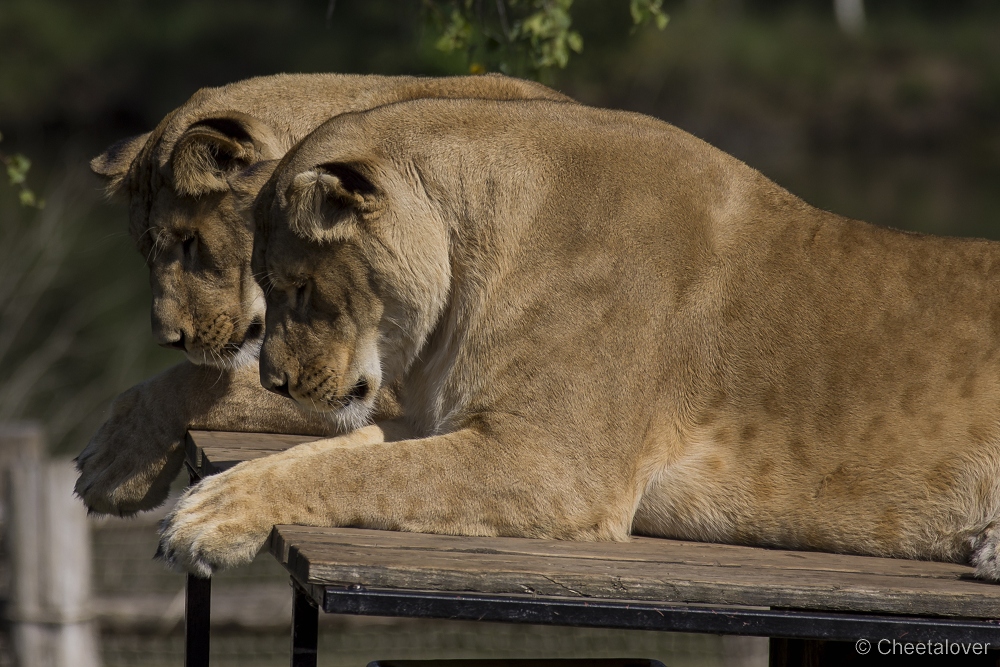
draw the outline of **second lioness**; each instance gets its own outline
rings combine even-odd
[[[325,441],[245,463],[202,482],[183,497],[161,531],[164,555],[199,574],[250,560],[275,524],[342,525],[457,534],[624,540],[632,531],[679,538],[973,562],[980,576],[999,580],[1000,451],[1000,242],[906,235],[811,208],[746,165],[666,123],[644,116],[548,102],[418,100],[333,119],[292,150],[260,194],[254,266],[269,286],[265,340],[260,359],[262,382],[282,386],[301,403],[362,416],[351,387],[400,379],[404,418],[419,437],[389,444]]]
[[[331,116],[421,97],[568,100],[565,96],[537,83],[497,75],[437,78],[309,74],[254,78],[218,88],[204,88],[164,118],[152,132],[117,143],[92,161],[92,169],[107,180],[109,192],[128,197],[131,236],[148,263],[153,296],[152,317],[154,336],[161,344],[184,351],[192,363],[228,369],[221,383],[219,375],[183,364],[130,390],[117,400],[110,417],[77,460],[81,473],[76,490],[94,512],[126,514],[154,507],[165,499],[169,483],[179,470],[183,454],[180,442],[187,427],[331,434],[343,431],[345,424],[308,414],[260,389],[255,370],[235,368],[255,364],[263,329],[264,299],[249,269],[253,227],[246,209],[273,166],[259,163],[278,159],[298,140]],[[380,401],[377,415],[395,414],[393,397],[383,392],[368,397],[370,402]]]

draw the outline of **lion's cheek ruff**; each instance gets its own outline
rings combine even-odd
[[[393,379],[401,377],[421,353],[433,331],[437,328],[448,305],[452,277],[446,253],[430,249],[424,252],[410,251],[399,257],[391,257],[386,254],[374,258],[375,273],[382,280],[384,311],[379,325],[383,352],[383,364],[389,377]]]

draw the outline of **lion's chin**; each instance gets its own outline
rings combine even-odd
[[[217,349],[210,349],[200,348],[186,351],[186,355],[189,361],[195,365],[214,367],[223,370],[238,370],[257,365],[264,338],[264,327],[262,318],[255,316],[238,340],[231,339]]]
[[[263,341],[262,337],[246,339],[240,344],[228,344],[218,351],[200,350],[189,350],[185,353],[189,361],[196,365],[214,367],[223,370],[237,370],[257,365]]]
[[[343,432],[350,432],[365,427],[371,423],[371,416],[374,410],[374,400],[350,399],[346,406],[330,406],[330,410],[322,410],[323,414]]]
[[[321,414],[332,423],[337,425],[340,431],[347,432],[359,429],[372,423],[371,416],[375,412],[377,390],[379,385],[378,381],[362,376],[346,395],[330,400],[318,400],[296,396],[294,390],[291,395],[294,401],[303,409]]]

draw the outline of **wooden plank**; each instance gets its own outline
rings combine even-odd
[[[285,434],[249,433],[212,431],[190,431],[189,434],[199,447],[245,448],[250,449],[267,449],[280,451],[299,444],[324,439],[319,436],[295,435]]]
[[[282,434],[248,433],[192,430],[188,432],[186,443],[186,456],[189,463],[201,477],[215,474],[231,467],[242,461],[254,459],[288,449],[293,446],[322,439],[317,436]]]
[[[619,555],[600,559],[594,551],[585,557],[543,554],[545,550],[558,545],[534,540],[516,540],[535,544],[510,552],[511,537],[498,540],[497,548],[478,548],[492,539],[423,535],[395,534],[402,537],[416,537],[422,548],[371,546],[371,531],[328,529],[339,540],[336,544],[317,538],[316,529],[281,526],[272,534],[271,551],[302,581],[317,585],[360,585],[373,588],[559,596],[848,611],[990,618],[1000,615],[1000,586],[952,577],[890,576],[866,572],[863,562],[851,571],[830,571],[820,562],[815,569],[783,567],[779,564],[760,568],[759,560],[738,564],[735,551],[729,553],[730,564],[657,562],[622,557],[632,544],[596,545]],[[455,539],[480,541],[466,550],[454,550]],[[434,540],[441,540],[442,550],[429,548]],[[348,543],[353,532],[362,544]],[[800,553],[805,560],[818,554]]]
[[[203,468],[206,461],[214,470],[213,474],[229,468],[241,462],[261,458],[275,454],[277,450],[234,449],[228,448],[206,448],[202,450],[204,459]]]
[[[997,596],[977,596],[978,591],[956,591],[935,581],[913,585],[908,582],[858,574],[831,577],[828,573],[767,571],[758,573],[742,570],[720,573],[716,568],[676,565],[651,571],[649,566],[590,560],[585,563],[567,563],[565,559],[514,559],[489,556],[455,558],[428,555],[406,562],[362,551],[345,550],[339,558],[309,563],[296,552],[290,564],[294,572],[309,581],[400,590],[461,591],[693,603],[976,617],[992,618],[1000,607]]]
[[[369,548],[394,548],[402,550],[429,550],[446,552],[512,554],[633,561],[661,564],[671,563],[725,567],[743,567],[862,573],[890,576],[923,577],[948,579],[971,578],[974,568],[960,564],[858,556],[817,552],[792,551],[733,545],[691,542],[658,538],[636,537],[629,543],[583,542],[513,538],[491,538],[422,534],[375,530],[282,526],[281,533],[298,545],[312,545],[329,549],[350,546]]]

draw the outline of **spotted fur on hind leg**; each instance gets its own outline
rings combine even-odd
[[[990,525],[973,539],[973,550],[970,560],[975,569],[976,577],[982,579],[1000,583],[1000,528],[995,523]]]

